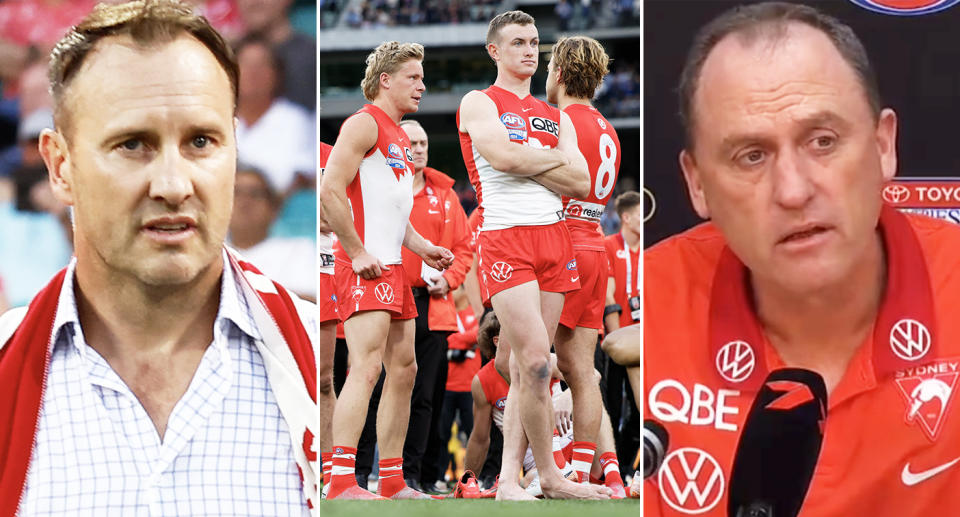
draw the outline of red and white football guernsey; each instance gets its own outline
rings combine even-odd
[[[499,292],[530,281],[537,281],[541,291],[565,293],[579,288],[579,275],[567,228],[563,223],[562,205],[560,196],[531,179],[495,170],[478,152],[468,134],[460,132],[461,149],[479,202],[480,230],[478,241],[479,269],[481,277],[481,296],[485,302]],[[511,142],[542,148],[555,148],[559,140],[560,111],[530,95],[522,99],[510,92],[494,85],[482,91],[497,105],[500,120],[507,130]]]
[[[471,182],[477,192],[481,221],[481,230],[493,230],[521,226],[535,226],[552,224],[562,220],[562,205],[560,196],[532,179],[499,171],[493,168],[475,148],[468,133],[459,132],[461,149]],[[497,106],[499,118],[506,128],[511,141],[539,148],[554,148],[558,144],[560,116],[559,110],[529,95],[521,99],[511,92],[496,86],[491,86],[483,91]],[[459,128],[460,115],[458,110],[457,123]]]
[[[317,299],[317,303],[320,315],[318,322],[334,321],[339,319],[337,312],[336,286],[334,280],[334,256],[333,252],[334,234],[330,232],[318,232],[317,248],[319,260],[319,287]],[[322,179],[332,146],[320,141],[319,150],[319,166]]]
[[[356,176],[347,188],[347,192],[355,228],[367,252],[381,260],[386,265],[401,264],[401,248],[413,202],[412,188],[414,169],[412,154],[407,134],[380,108],[372,104],[367,104],[357,112],[372,115],[377,122],[378,136],[376,144],[363,158]],[[350,263],[350,258],[338,243],[335,248],[336,259]]]
[[[944,221],[900,213],[884,205],[880,219],[887,266],[885,290],[872,331],[858,349],[838,384],[829,395],[822,450],[800,517],[853,515],[876,517],[912,517],[960,514],[960,412],[956,400],[960,395],[960,325],[955,315],[960,302],[960,227]],[[644,377],[645,417],[661,421],[669,432],[669,451],[659,471],[644,483],[644,516],[726,516],[731,469],[737,443],[753,398],[769,372],[785,365],[766,337],[753,309],[746,268],[729,249],[716,226],[706,223],[659,243],[644,253]]]
[[[612,125],[592,106],[572,103],[563,110],[570,117],[576,131],[579,150],[587,161],[591,188],[589,195],[584,200],[563,196],[565,220],[576,256],[581,288],[567,294],[559,323],[570,329],[579,326],[601,330],[603,326],[603,312],[608,280],[607,261],[600,221],[606,204],[612,194],[618,174],[620,161],[620,145],[618,136]]]
[[[586,160],[590,177],[591,190],[589,195],[582,200],[564,196],[562,200],[566,223],[571,235],[571,239],[575,250],[604,251],[603,234],[600,225],[600,219],[613,192],[618,174],[621,156],[619,139],[614,127],[594,107],[580,104],[573,104],[562,110],[570,117],[576,131],[579,150]]]

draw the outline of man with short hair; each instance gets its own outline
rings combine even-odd
[[[370,102],[344,122],[328,160],[320,190],[320,197],[327,220],[337,235],[335,272],[340,313],[350,354],[350,373],[336,403],[333,421],[333,467],[328,498],[353,499],[421,499],[430,497],[408,487],[404,481],[401,456],[410,412],[410,397],[417,369],[414,352],[414,319],[418,312],[401,259],[401,246],[407,247],[431,267],[440,271],[452,265],[453,253],[422,238],[409,222],[414,172],[413,157],[409,140],[398,124],[404,114],[417,111],[423,91],[422,45],[394,42],[381,43],[367,58],[367,67],[361,88]],[[355,478],[356,447],[365,420],[369,398],[383,365],[386,374],[377,422],[380,463],[379,497],[359,487]]]
[[[602,411],[602,398],[595,375],[594,358],[599,331],[603,324],[604,298],[607,289],[608,267],[600,221],[617,179],[621,154],[618,136],[614,128],[590,102],[607,71],[609,59],[601,44],[592,38],[578,36],[560,39],[553,47],[546,84],[547,98],[569,116],[577,133],[577,145],[587,161],[591,187],[587,196],[579,198],[563,197],[564,217],[571,236],[580,278],[580,289],[567,293],[556,336],[556,350],[558,366],[570,388],[573,400],[574,441],[572,463],[581,483],[589,482],[590,470],[596,451]],[[619,463],[615,456],[605,458],[610,466],[610,478],[620,478]],[[625,498],[623,483],[610,482],[615,498]]]
[[[315,452],[316,376],[312,343],[315,306],[299,300],[223,247],[231,212],[236,162],[235,121],[237,65],[231,50],[202,17],[194,15],[190,6],[173,0],[149,0],[98,7],[62,39],[52,54],[50,74],[55,110],[55,129],[42,132],[40,147],[56,197],[73,208],[75,258],[33,301],[28,309],[10,310],[0,321],[0,377],[9,388],[0,394],[0,464],[0,514],[69,515],[207,514],[306,515],[316,500]]]
[[[730,486],[732,465],[752,401],[771,370],[787,367],[808,369],[822,376],[828,394],[822,446],[800,514],[805,516],[870,515],[875,517],[949,515],[960,509],[956,444],[960,431],[955,405],[960,330],[953,312],[960,300],[960,230],[952,223],[900,212],[883,202],[881,191],[897,172],[897,115],[881,104],[876,81],[864,48],[849,26],[811,7],[775,1],[730,9],[705,26],[696,37],[682,73],[679,94],[687,141],[679,158],[695,211],[711,221],[657,244],[644,253],[644,370],[645,416],[665,423],[671,448],[657,474],[645,483],[645,515],[728,515],[725,486]],[[688,465],[702,466],[694,480]]]
[[[576,134],[567,115],[530,95],[530,81],[538,66],[539,36],[532,17],[520,11],[509,11],[492,18],[487,32],[487,52],[497,65],[497,80],[488,90],[468,92],[461,102],[457,117],[461,148],[470,177],[479,197],[482,222],[478,239],[479,265],[483,281],[483,295],[502,318],[504,340],[497,358],[498,371],[512,379],[511,390],[516,391],[507,406],[504,454],[498,499],[530,499],[517,482],[526,433],[540,472],[544,494],[548,497],[577,498],[607,498],[610,491],[566,481],[553,461],[549,396],[549,353],[566,292],[579,288],[578,273],[568,230],[563,223],[561,195],[584,196],[589,188],[585,161],[576,147]]]

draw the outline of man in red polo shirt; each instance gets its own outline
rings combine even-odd
[[[960,421],[955,402],[960,364],[960,329],[953,314],[960,301],[960,229],[950,223],[898,212],[882,203],[881,188],[895,176],[897,117],[891,109],[881,109],[877,85],[862,45],[848,26],[807,6],[765,2],[728,11],[702,29],[686,62],[679,89],[687,142],[679,158],[696,212],[712,221],[667,240],[644,252],[644,385],[646,417],[661,421],[669,433],[670,449],[657,473],[644,483],[645,516],[727,515],[727,490],[736,449],[752,400],[770,371],[783,367],[807,368],[822,375],[829,393],[822,447],[800,516],[869,515],[873,517],[955,515],[960,511]]]

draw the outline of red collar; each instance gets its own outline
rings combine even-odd
[[[872,361],[876,379],[936,357],[935,313],[932,290],[924,256],[918,240],[906,216],[885,204],[882,208],[879,223],[887,260],[887,281],[883,299],[874,325]],[[711,366],[728,386],[755,391],[768,375],[765,338],[752,304],[747,269],[728,247],[724,247],[714,275],[709,312],[709,343]]]

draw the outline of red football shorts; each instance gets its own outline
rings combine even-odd
[[[575,250],[577,269],[580,273],[580,289],[567,293],[559,323],[568,328],[572,329],[578,326],[598,330],[602,328],[608,278],[608,259],[605,251]]]
[[[418,314],[412,292],[401,264],[388,265],[389,270],[383,271],[380,277],[370,280],[365,280],[354,273],[350,263],[337,260],[335,264],[335,280],[337,287],[338,310],[341,320],[345,321],[356,312],[371,310],[384,310],[390,312],[392,320],[400,320],[415,318]]]
[[[523,226],[480,232],[478,238],[478,248],[482,295],[484,304],[495,294],[511,287],[536,280],[541,291],[565,293],[580,288],[578,269],[568,230],[562,221],[550,225],[540,226]]]
[[[319,311],[318,323],[323,323],[331,321],[339,321],[338,306],[338,298],[334,275],[321,273],[319,276],[319,287],[317,300],[317,304]]]

